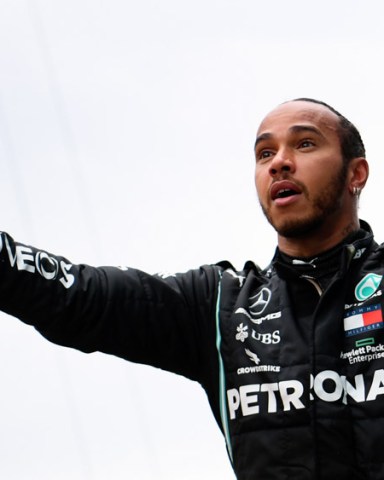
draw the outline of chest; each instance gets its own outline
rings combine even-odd
[[[377,399],[384,400],[384,337],[382,280],[384,273],[376,269],[374,272],[360,272],[353,277],[334,280],[325,292],[315,281],[305,279],[289,282],[276,278],[261,284],[255,281],[236,285],[232,278],[224,287],[220,313],[220,327],[222,340],[220,350],[224,366],[229,409],[232,416],[285,412],[307,408],[317,400],[331,404],[362,403]]]

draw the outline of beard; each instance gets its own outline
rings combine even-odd
[[[341,207],[342,197],[346,182],[348,168],[344,160],[342,165],[336,176],[322,192],[312,199],[310,197],[305,185],[300,185],[302,189],[302,194],[305,195],[310,202],[312,207],[310,212],[305,216],[295,217],[297,218],[288,217],[277,225],[273,220],[269,212],[268,208],[261,204],[262,211],[269,222],[280,236],[288,238],[301,238],[313,233],[325,224],[330,215],[331,215]]]

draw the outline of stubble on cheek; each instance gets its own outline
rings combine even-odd
[[[303,218],[301,209],[299,216],[289,212],[290,207],[286,207],[288,211],[284,212],[284,207],[279,211],[273,213],[274,206],[273,201],[269,196],[267,202],[263,203],[259,197],[259,203],[263,213],[267,220],[279,235],[289,237],[299,235],[306,231],[310,223],[311,216],[310,212]],[[304,196],[308,206],[311,211],[310,204],[311,204],[308,191],[303,184],[296,182],[300,187],[301,191],[300,195]]]
[[[345,187],[346,177],[346,168],[344,164],[334,179],[321,191],[313,199],[304,185],[300,184],[301,189],[306,201],[306,212],[298,211],[297,215],[288,212],[285,216],[283,211],[278,214],[275,221],[272,214],[273,203],[270,199],[267,207],[260,202],[262,210],[268,221],[277,232],[280,235],[287,238],[300,238],[315,230],[326,222],[330,215],[341,208],[343,191]]]

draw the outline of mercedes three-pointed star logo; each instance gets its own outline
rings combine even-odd
[[[262,313],[263,313],[269,302],[271,297],[271,291],[267,288],[263,287],[261,291],[254,296],[249,299],[254,302],[250,305],[250,311],[251,315],[258,315]]]

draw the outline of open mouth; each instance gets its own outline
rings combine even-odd
[[[271,186],[270,193],[272,200],[282,199],[298,195],[302,193],[301,188],[293,182],[286,180],[281,181],[277,181]]]
[[[275,198],[286,198],[294,195],[298,195],[298,192],[291,189],[285,189],[278,191]]]

